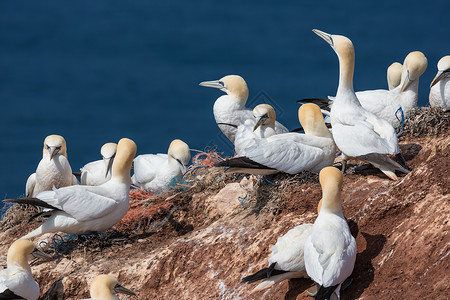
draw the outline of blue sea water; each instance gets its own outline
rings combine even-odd
[[[405,1],[347,1],[236,1],[177,0],[171,1],[86,1],[26,1],[6,0],[0,2],[0,165],[0,197],[7,198],[23,195],[27,176],[34,172],[40,159],[43,140],[48,134],[60,134],[66,138],[70,163],[75,171],[86,163],[100,158],[99,149],[106,142],[117,141],[122,137],[129,137],[138,144],[138,154],[166,152],[171,139],[180,138],[197,150],[216,144],[219,150],[231,154],[232,148],[215,125],[212,110],[213,101],[221,95],[220,91],[197,86],[200,81],[218,79],[227,74],[239,74],[245,78],[250,89],[248,106],[252,107],[259,103],[268,102],[276,106],[279,120],[289,128],[297,128],[297,99],[335,95],[338,81],[338,62],[333,50],[321,39],[311,32],[314,27],[330,33],[347,35],[354,42],[356,53],[355,90],[386,88],[386,68],[394,61],[401,62],[410,51],[420,50],[427,56],[429,64],[426,73],[421,77],[419,105],[428,105],[429,84],[436,73],[436,62],[450,51],[448,19],[450,1]]]

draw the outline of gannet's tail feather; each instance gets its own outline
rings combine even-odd
[[[28,204],[31,205],[46,208],[57,210],[59,210],[59,209],[37,198],[17,198],[15,199],[4,199],[3,202],[8,203]]]
[[[370,163],[381,170],[383,173],[393,180],[397,180],[399,178],[395,175],[395,171],[399,171],[403,173],[407,174],[411,171],[404,167],[392,159],[388,156],[383,154],[373,153],[368,154],[356,157],[356,158]]]
[[[288,272],[272,276],[271,277],[264,280],[255,287],[250,293],[254,293],[268,288],[277,283],[287,279],[296,278],[306,278],[308,277],[306,273],[306,271],[294,272],[296,271],[292,271]]]

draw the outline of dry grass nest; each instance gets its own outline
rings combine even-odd
[[[425,107],[418,107],[411,110],[408,115],[407,119],[405,121],[403,131],[399,135],[399,140],[403,140],[407,138],[416,137],[437,135],[448,132],[449,128],[449,122],[450,112],[447,112],[441,108]]]

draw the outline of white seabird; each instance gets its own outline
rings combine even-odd
[[[87,164],[80,169],[81,173],[81,184],[94,186],[103,184],[111,178],[111,168],[113,163],[117,148],[117,143],[105,143],[101,148],[101,154],[103,159],[91,162]]]
[[[387,72],[387,77],[388,89],[391,90],[395,88],[400,85],[401,81],[402,70],[403,68],[402,64],[398,62],[394,62],[388,67]]]
[[[322,168],[333,164],[335,157],[336,147],[330,132],[326,126],[320,109],[316,104],[309,103],[301,106],[298,111],[299,120],[306,134],[295,133],[295,132],[274,135],[263,139],[255,140],[255,145],[245,149],[245,156],[228,159],[218,163],[216,166],[230,167],[229,172],[248,173],[258,175],[265,175],[283,172],[291,174],[296,174],[302,171],[307,170],[314,172],[319,172]]]
[[[250,119],[248,119],[242,124],[238,126],[234,142],[236,155],[239,156],[245,156],[245,149],[250,147],[254,145],[256,139],[266,138],[276,134],[275,129],[276,115],[275,111],[271,105],[265,104],[260,104],[255,107],[252,112],[256,122]]]
[[[441,58],[438,63],[438,71],[430,86],[429,102],[431,107],[441,107],[448,112],[450,109],[450,55]]]
[[[190,151],[188,145],[184,142],[178,139],[174,139],[171,143],[168,150],[168,154],[145,154],[137,156],[134,160],[134,174],[132,178],[133,184],[146,190],[150,190],[154,192],[159,192],[166,188],[176,177],[180,177],[185,171],[190,159]]]
[[[335,51],[339,59],[339,66],[340,71],[339,84],[336,97],[330,111],[330,117],[333,137],[336,144],[343,154],[343,170],[345,172],[346,162],[349,157],[357,158],[370,163],[379,169],[391,179],[396,180],[395,170],[405,173],[409,172],[403,157],[400,152],[396,133],[392,125],[385,120],[364,109],[359,102],[353,89],[353,78],[355,55],[352,42],[346,37],[338,35],[333,35],[314,29],[313,31],[327,42]],[[386,155],[396,155],[401,161],[403,166],[399,164]]]
[[[278,238],[276,244],[270,248],[271,254],[268,260],[269,265],[270,266],[242,279],[241,283],[252,283],[264,279],[261,283],[254,288],[251,292],[252,293],[271,287],[275,283],[288,279],[295,278],[308,278],[306,273],[303,252],[306,239],[310,234],[313,224],[302,224],[291,229],[284,235]]]
[[[119,284],[117,279],[111,275],[107,275],[101,274],[103,275],[99,275],[93,279],[90,285],[90,294],[91,298],[85,299],[83,300],[116,300],[120,299],[113,293],[122,293],[128,295],[137,296],[134,292],[126,288]]]
[[[387,121],[394,126],[400,126],[408,114],[411,109],[417,107],[419,78],[425,71],[427,67],[427,60],[421,51],[413,51],[407,55],[403,63],[401,79],[399,86],[391,90],[380,89],[374,90],[360,91],[355,93],[361,106],[366,110]],[[329,97],[329,99],[313,99],[311,102],[325,104],[331,108],[336,97]],[[299,100],[303,102],[310,100],[310,99]]]
[[[34,198],[7,199],[3,202],[15,202],[21,204],[29,204],[51,209],[50,212],[45,212],[51,214],[47,221],[33,231],[21,238],[25,239],[30,238],[50,232],[63,232],[71,234],[85,234],[105,231],[120,221],[127,212],[129,207],[129,191],[131,183],[130,172],[133,159],[136,152],[136,145],[131,139],[123,138],[118,143],[116,156],[112,166],[112,176],[110,180],[103,184],[98,186],[85,186],[81,185],[64,187],[40,193]]]
[[[28,257],[30,254],[37,257],[48,257],[45,254],[37,250],[34,244],[27,240],[17,240],[9,248],[7,256],[7,268],[0,271],[0,299],[20,299],[35,300],[39,298],[40,290],[38,283],[33,279],[31,269],[28,262]]]
[[[210,87],[219,89],[227,94],[220,97],[216,100],[213,107],[213,111],[216,122],[220,129],[229,140],[234,144],[236,131],[239,124],[243,123],[248,119],[254,120],[251,110],[245,107],[246,102],[248,98],[249,93],[247,85],[245,81],[241,76],[235,75],[228,75],[218,80],[201,82],[200,86]],[[275,128],[276,133],[286,133],[288,131],[283,125],[276,121]]]
[[[41,192],[50,190],[54,187],[59,188],[78,184],[76,177],[72,174],[72,170],[67,158],[67,148],[65,139],[59,135],[49,135],[44,139],[43,156],[37,167],[36,172],[30,175],[26,183],[26,197],[34,197]]]
[[[322,170],[319,175],[319,179],[322,189],[322,205],[319,214],[312,227],[310,235],[306,238],[304,249],[304,258],[306,271],[309,277],[320,286],[315,299],[329,299],[332,294],[336,295],[338,300],[340,297],[340,291],[341,285],[352,273],[355,263],[357,251],[355,238],[351,234],[347,222],[343,216],[342,207],[342,201],[340,196],[342,185],[342,175],[340,171],[333,167],[327,167]]]
[[[411,109],[417,107],[418,97],[419,78],[425,71],[427,67],[427,60],[423,53],[419,51],[413,51],[406,56],[403,65],[401,79],[399,86],[391,90],[385,90],[381,89],[356,92],[356,95],[363,108],[381,118],[386,120],[392,125],[398,126],[407,115]]]

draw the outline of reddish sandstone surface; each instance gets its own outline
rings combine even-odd
[[[78,299],[88,297],[88,283],[98,274],[107,273],[118,277],[120,283],[136,292],[139,299],[312,299],[304,292],[314,284],[309,279],[296,279],[279,283],[269,289],[250,295],[254,285],[240,284],[241,278],[267,266],[267,257],[271,254],[269,249],[278,238],[296,225],[314,221],[321,192],[316,175],[306,173],[294,176],[278,175],[270,178],[275,186],[263,180],[245,179],[241,176],[231,177],[216,169],[212,169],[189,184],[190,189],[156,196],[133,192],[130,213],[125,219],[102,236],[69,240],[61,245],[56,254],[49,250],[56,258],[48,262],[39,262],[32,266],[33,273],[41,288],[42,299]],[[396,181],[391,181],[376,169],[368,168],[344,176],[343,196],[344,213],[357,240],[358,253],[351,286],[341,293],[342,299],[450,299],[449,271],[450,267],[450,238],[449,234],[450,206],[449,185],[450,153],[450,136],[447,131],[440,135],[406,139],[400,144],[412,172]],[[6,250],[15,239],[38,225],[36,221],[26,225],[27,216],[34,214],[32,210],[15,209],[2,221],[1,246],[1,266],[6,266]],[[59,283],[59,296],[43,296],[59,278],[65,268],[64,277]],[[33,241],[47,240],[51,243],[50,234]],[[133,297],[118,295],[123,299],[137,299]]]

